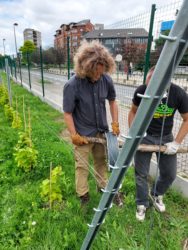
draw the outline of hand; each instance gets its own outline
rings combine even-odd
[[[166,146],[166,151],[165,149],[164,154],[172,155],[177,153],[178,150],[180,146],[180,144],[175,141],[173,141],[165,144]]]
[[[113,122],[111,123],[112,127],[112,132],[113,134],[118,136],[120,133],[119,127],[119,123],[117,122]]]
[[[88,139],[87,141],[86,137],[82,136],[77,133],[71,136],[72,142],[74,144],[78,146],[85,145],[83,144],[88,144]]]

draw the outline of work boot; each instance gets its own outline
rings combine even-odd
[[[80,199],[81,204],[82,206],[87,205],[90,199],[89,194],[90,193],[88,193],[84,194],[84,195],[79,197]]]

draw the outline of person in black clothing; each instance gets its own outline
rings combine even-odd
[[[163,202],[163,196],[170,186],[176,177],[177,162],[177,158],[176,154],[179,147],[188,132],[188,95],[184,90],[172,82],[170,87],[163,97],[155,112],[147,130],[147,135],[142,140],[141,144],[160,145],[160,143],[167,145],[166,151],[160,155],[159,166],[159,176],[155,186],[154,185],[151,191],[150,196],[156,209],[160,212],[164,212],[166,208]],[[135,155],[135,167],[136,189],[136,203],[137,205],[136,218],[142,222],[145,218],[145,214],[146,210],[149,206],[148,191],[148,181],[149,170],[152,153],[148,152],[143,152],[137,151]],[[148,84],[154,71],[154,67],[149,70],[146,80],[146,85],[142,85],[137,88],[134,94],[132,101],[133,102],[128,116],[129,126],[130,127],[142,99],[137,94],[144,94]],[[174,140],[172,132],[174,117],[176,110],[179,112],[183,120],[175,139]],[[161,141],[161,135],[163,120],[164,122],[163,132]],[[157,158],[159,156],[157,152]]]

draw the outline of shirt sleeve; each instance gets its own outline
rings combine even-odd
[[[114,101],[116,98],[116,93],[114,85],[111,77],[108,77],[108,84],[109,88],[107,98],[109,101]]]
[[[75,90],[74,86],[72,86],[69,82],[65,84],[63,91],[63,111],[67,113],[72,113],[75,107]]]
[[[144,93],[146,89],[146,85],[141,85],[135,90],[134,95],[132,101],[135,106],[139,106],[141,101],[141,97],[138,97],[137,94],[139,93],[140,94],[144,94]]]
[[[188,94],[183,89],[179,87],[179,95],[178,106],[178,110],[180,114],[183,114],[188,113]]]

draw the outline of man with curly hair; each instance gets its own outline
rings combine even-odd
[[[68,81],[64,87],[63,96],[63,101],[64,119],[70,133],[75,152],[75,170],[76,192],[81,201],[81,204],[86,204],[89,200],[89,188],[88,184],[89,166],[89,155],[92,154],[93,158],[95,174],[95,178],[97,182],[97,190],[100,192],[107,185],[107,170],[105,149],[104,145],[95,143],[88,143],[87,137],[94,137],[103,138],[105,132],[109,130],[107,122],[105,101],[108,99],[112,121],[112,131],[114,135],[119,135],[118,111],[118,107],[115,99],[116,97],[115,89],[111,78],[107,73],[112,73],[115,68],[115,62],[111,55],[103,45],[97,41],[88,42],[84,41],[78,50],[74,58],[74,66],[75,75]],[[119,193],[114,197],[114,202],[118,205],[123,205]]]

